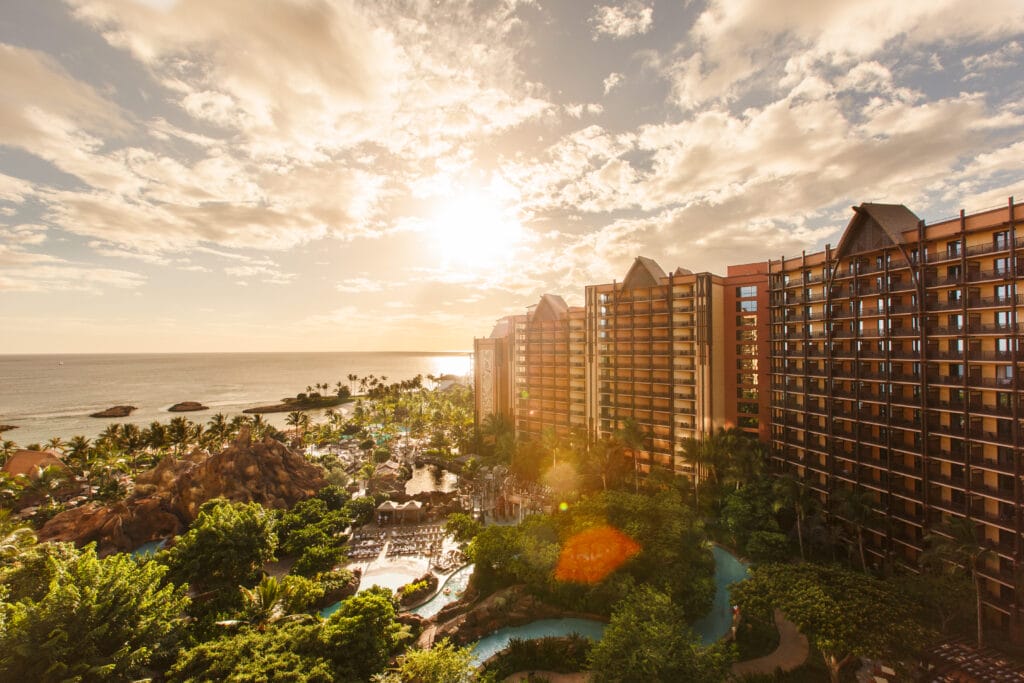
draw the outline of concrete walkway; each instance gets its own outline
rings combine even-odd
[[[740,677],[750,674],[770,674],[779,669],[787,672],[797,668],[804,664],[809,655],[809,645],[805,636],[799,633],[795,625],[786,619],[780,610],[776,609],[774,613],[774,620],[779,632],[779,644],[775,651],[766,656],[733,664],[732,672],[735,676]]]
[[[557,672],[539,671],[521,672],[513,674],[504,679],[504,683],[517,683],[528,680],[528,676],[532,674],[536,677],[542,677],[553,683],[586,683],[589,679],[589,674],[584,672],[576,673],[558,673]]]

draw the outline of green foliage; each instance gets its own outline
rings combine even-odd
[[[364,496],[349,500],[343,507],[343,511],[349,518],[353,520],[352,524],[361,526],[368,523],[373,520],[377,504],[373,498],[369,496]]]
[[[363,682],[380,672],[407,636],[407,629],[396,622],[394,606],[386,590],[370,589],[346,600],[330,619],[312,624],[283,622],[260,630],[246,628],[238,633],[200,644],[183,653],[167,675],[169,681],[283,681],[299,683]]]
[[[334,485],[329,485],[317,492],[315,498],[322,500],[326,503],[328,510],[332,511],[341,510],[351,497],[347,490],[340,486]]]
[[[94,547],[89,547],[69,558],[55,552],[48,556],[53,578],[39,600],[24,599],[0,604],[0,619],[6,626],[0,634],[0,678],[7,680],[39,681],[90,680],[129,680],[147,675],[149,667],[171,661],[184,627],[183,613],[188,603],[184,588],[160,584],[167,569],[154,562],[138,563],[127,555],[114,555],[104,559],[97,558]]]
[[[400,594],[403,597],[427,590],[429,586],[428,582],[424,580],[407,584],[401,587]]]
[[[177,538],[172,548],[157,554],[157,559],[170,567],[170,578],[177,582],[186,582],[205,589],[254,584],[257,571],[268,561],[273,560],[277,541],[273,528],[273,514],[257,503],[232,503],[218,499],[204,503],[188,532]]]
[[[695,683],[717,683],[727,678],[729,667],[733,658],[731,650],[727,646],[716,645],[706,648],[702,647],[688,625],[682,610],[673,604],[669,596],[645,585],[639,588],[618,604],[600,642],[595,645],[591,653],[590,664],[593,680],[599,683],[616,683],[662,681],[685,681]]]
[[[931,634],[923,624],[919,608],[905,599],[895,584],[837,567],[804,563],[796,565],[769,564],[754,568],[750,578],[733,586],[731,595],[734,602],[758,619],[767,619],[773,608],[780,608],[786,615],[822,654],[833,680],[837,680],[841,668],[858,656],[898,659],[916,650]]]
[[[305,548],[299,558],[292,567],[292,573],[302,576],[312,576],[324,572],[329,572],[337,565],[343,562],[345,558],[344,548],[329,543],[321,545],[315,545]]]
[[[486,666],[483,673],[492,675],[498,680],[503,680],[512,674],[531,669],[568,673],[584,671],[593,645],[593,641],[576,633],[566,637],[549,637],[533,640],[511,639],[507,648],[495,656]]]
[[[775,516],[775,512],[777,495],[772,481],[768,479],[763,479],[730,492],[725,496],[720,517],[720,523],[728,535],[730,541],[738,548],[746,548],[752,534],[759,531],[772,532],[779,532]]]
[[[745,552],[748,557],[757,562],[777,562],[784,561],[790,557],[791,553],[789,540],[786,535],[778,532],[757,530],[750,533],[748,539]]]
[[[448,515],[445,525],[445,531],[449,534],[453,535],[458,542],[463,543],[467,543],[471,541],[479,534],[483,527],[481,523],[474,519],[468,514],[456,512]]]
[[[446,638],[436,643],[428,650],[410,649],[398,659],[397,666],[394,676],[382,679],[388,683],[392,681],[406,683],[471,683],[475,677],[475,668],[472,663],[472,650],[470,646],[456,647]]]
[[[46,595],[53,580],[57,577],[59,568],[78,556],[78,551],[71,543],[41,543],[23,549],[0,569],[0,583],[5,584],[10,592],[9,598],[12,603],[23,600],[32,601],[39,601]]]
[[[474,539],[466,552],[476,564],[473,581],[485,593],[498,587],[515,583],[525,583],[531,591],[554,603],[574,610],[606,613],[637,583],[647,583],[669,593],[687,613],[702,614],[709,609],[714,591],[713,579],[714,563],[712,555],[703,538],[702,527],[677,492],[667,491],[651,496],[610,490],[584,499],[565,513],[529,516],[519,527],[485,527]],[[564,543],[577,534],[596,526],[612,526],[639,544],[639,552],[630,558],[623,557],[621,566],[593,585],[555,581],[554,572]]]

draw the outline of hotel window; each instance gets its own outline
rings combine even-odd
[[[959,281],[961,276],[961,269],[959,265],[956,265],[947,267],[947,281]]]
[[[997,327],[1009,327],[1011,323],[1010,318],[1010,311],[997,311],[995,314],[995,322]]]
[[[751,285],[749,286],[741,286],[736,288],[736,296],[742,298],[757,297],[757,285]]]
[[[994,271],[997,273],[1007,273],[1009,270],[1009,264],[1010,260],[1007,258],[998,258],[993,260]]]
[[[952,257],[959,256],[961,244],[959,240],[947,242],[947,256]]]
[[[1001,231],[993,234],[993,247],[998,250],[1007,249],[1009,246],[1008,231]]]
[[[1012,338],[1001,338],[996,340],[996,350],[998,353],[1005,354],[1012,353]]]
[[[737,311],[742,312],[756,312],[758,309],[757,303],[756,299],[755,301],[741,301],[737,302]]]
[[[995,298],[1000,301],[1012,300],[1014,293],[1014,285],[997,285],[994,289]]]
[[[741,315],[736,317],[737,325],[741,327],[747,326],[756,326],[757,322],[757,317],[754,315]]]

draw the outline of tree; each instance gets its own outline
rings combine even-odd
[[[155,562],[138,563],[128,555],[119,554],[98,560],[93,545],[54,566],[55,576],[40,600],[25,600],[0,604],[0,612],[7,627],[0,632],[0,678],[7,680],[55,681],[76,680],[133,680],[148,676],[150,666],[172,662],[177,642],[184,630],[183,615],[188,603],[184,588],[162,582],[166,569]]]
[[[467,514],[455,512],[448,515],[445,525],[445,532],[455,537],[456,540],[461,543],[468,543],[479,534],[483,527],[480,523]]]
[[[785,475],[775,481],[774,487],[777,497],[774,507],[777,512],[784,509],[793,511],[795,518],[795,523],[801,560],[806,560],[804,545],[803,530],[806,518],[813,513],[819,504],[818,500],[804,481],[792,475]]]
[[[472,662],[472,646],[456,647],[446,637],[427,650],[411,649],[398,658],[396,671],[375,679],[375,683],[471,683],[475,678],[475,668]]]
[[[869,494],[861,489],[841,489],[835,492],[832,500],[834,513],[854,526],[862,571],[867,572],[866,558],[864,547],[864,531],[873,518],[874,514]]]
[[[978,647],[983,647],[983,630],[982,591],[980,570],[988,559],[994,556],[994,551],[985,545],[979,538],[976,523],[969,518],[955,517],[948,522],[938,531],[928,534],[925,539],[928,548],[922,558],[924,564],[943,569],[950,568],[954,571],[964,571],[970,578],[973,585],[976,613],[976,635]]]
[[[631,452],[634,464],[634,479],[635,489],[638,493],[639,487],[639,453],[643,448],[649,436],[632,416],[623,420],[622,426],[615,434],[616,438],[622,442]]]
[[[752,568],[750,578],[732,587],[731,597],[743,612],[769,621],[773,608],[781,609],[822,655],[833,683],[838,683],[841,669],[859,657],[892,658],[897,660],[918,650],[932,635],[925,626],[918,606],[905,599],[895,584],[840,567],[803,564],[767,564]]]
[[[222,588],[253,584],[258,570],[264,563],[273,559],[277,541],[273,528],[274,521],[273,514],[257,503],[232,503],[219,498],[204,504],[187,532],[178,538],[171,548],[158,554],[158,558],[170,567],[170,575],[175,581],[191,583],[204,588]]]
[[[593,648],[589,659],[593,678],[598,683],[645,683],[651,681],[684,681],[696,683],[716,683],[727,678],[733,655],[728,646],[716,645],[706,648],[702,647],[686,621],[683,611],[673,604],[668,596],[648,586],[640,586],[617,605],[601,640]]]
[[[237,633],[200,644],[183,653],[168,673],[169,681],[286,681],[298,683],[354,683],[367,681],[380,672],[408,636],[408,629],[395,620],[395,609],[387,589],[372,588],[345,600],[330,619],[313,623],[279,622],[263,630],[244,628]]]

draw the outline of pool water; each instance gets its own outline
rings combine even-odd
[[[693,624],[694,631],[698,634],[703,645],[709,645],[720,639],[728,633],[732,624],[732,608],[728,588],[730,584],[741,581],[747,577],[748,572],[747,565],[720,546],[714,545],[713,550],[715,562],[715,571],[714,576],[716,588],[711,611]]]
[[[746,565],[726,550],[716,545],[712,549],[715,561],[714,581],[717,587],[710,612],[691,626],[704,646],[717,642],[729,632],[732,622],[732,614],[728,586],[747,577],[748,569]],[[474,663],[478,665],[506,647],[512,638],[535,639],[551,636],[561,637],[576,633],[595,640],[601,640],[606,624],[593,620],[573,618],[539,620],[522,626],[499,629],[478,641],[473,650]]]
[[[459,599],[467,587],[474,568],[474,564],[468,564],[459,569],[449,576],[439,591],[434,597],[410,611],[415,614],[428,619],[434,616],[446,606]],[[447,589],[448,593],[444,594]]]
[[[575,633],[594,640],[601,640],[606,624],[593,620],[574,618],[539,620],[520,626],[502,628],[482,638],[473,646],[473,665],[479,665],[495,654],[507,648],[511,639],[531,640],[552,636],[562,637]]]
[[[167,539],[160,539],[154,541],[148,542],[131,551],[131,556],[135,558],[143,558],[150,557],[154,555],[163,548],[167,541]]]

